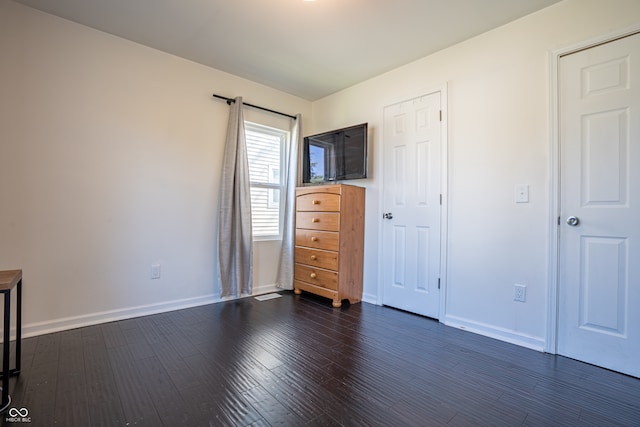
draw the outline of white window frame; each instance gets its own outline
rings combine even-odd
[[[250,188],[262,188],[270,190],[280,190],[280,197],[278,202],[274,202],[274,196],[273,191],[269,191],[268,200],[268,207],[271,208],[277,206],[279,211],[278,233],[271,235],[253,235],[253,241],[282,240],[283,218],[283,202],[285,198],[282,195],[284,191],[284,181],[283,177],[286,148],[290,138],[290,133],[284,130],[267,126],[249,121],[245,121],[245,130],[266,134],[280,138],[280,165],[268,165],[268,176],[267,181],[250,181]],[[273,183],[272,172],[275,168],[279,169],[279,183]]]
[[[280,191],[282,191],[283,187],[281,183],[283,178],[282,173],[282,151],[281,153],[281,160],[280,165],[269,165],[268,167],[269,179],[270,183],[274,183],[274,176],[278,176],[280,183],[275,183],[279,185]],[[268,195],[268,208],[282,208],[280,200],[281,198],[281,193],[277,193],[272,189],[270,187]],[[277,201],[275,195],[277,194],[278,196]]]

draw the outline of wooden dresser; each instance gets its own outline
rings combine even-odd
[[[333,300],[333,307],[340,307],[343,299],[348,299],[350,303],[361,302],[362,296],[365,188],[342,184],[301,187],[296,189],[296,220],[294,290],[296,294],[307,291]]]

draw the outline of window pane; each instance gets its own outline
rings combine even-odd
[[[279,172],[280,168],[281,144],[281,137],[277,135],[273,135],[262,133],[246,129],[246,136],[250,178],[251,182],[279,184],[280,180],[279,173],[275,182],[271,170],[275,168]]]
[[[280,205],[270,203],[270,193],[275,192],[279,195],[280,190],[267,188],[251,187],[252,220],[253,236],[275,236],[279,235],[280,213]]]
[[[280,202],[281,180],[281,155],[284,142],[287,136],[286,132],[245,122],[245,130],[251,187],[252,219],[253,233],[254,237],[280,236]]]

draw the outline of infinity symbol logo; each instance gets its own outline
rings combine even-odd
[[[17,416],[24,417],[22,418],[27,417],[29,413],[28,409],[23,407],[23,408],[18,409],[14,408],[10,408],[9,412],[9,416],[12,417],[19,417]]]

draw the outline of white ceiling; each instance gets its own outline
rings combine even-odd
[[[315,100],[460,42],[556,3],[561,0],[316,0],[312,2],[300,0],[14,0],[21,3],[66,19],[251,80],[261,83],[308,100]]]

